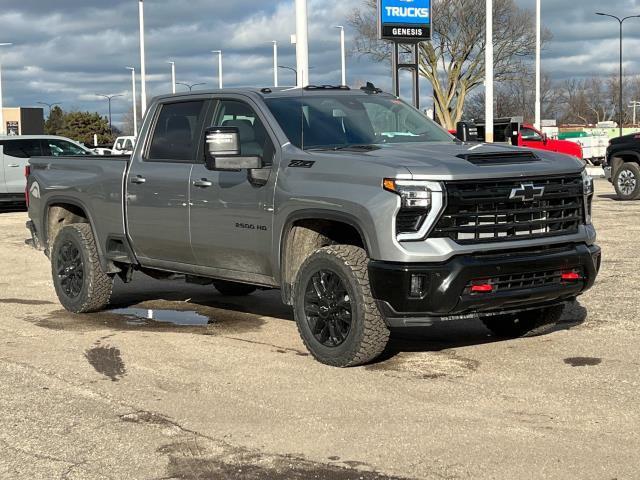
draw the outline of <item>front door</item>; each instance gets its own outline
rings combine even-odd
[[[142,259],[143,265],[167,267],[171,264],[194,264],[195,260],[190,246],[189,233],[189,181],[192,168],[197,157],[205,119],[210,102],[204,99],[169,103],[161,105],[157,108],[149,144],[136,150],[127,180],[127,209],[128,229],[136,255]]]
[[[191,241],[195,257],[199,265],[232,272],[236,271],[273,277],[273,269],[270,261],[272,243],[273,199],[274,192],[276,152],[272,134],[265,127],[266,122],[250,104],[238,99],[222,99],[217,105],[211,126],[233,126],[239,128],[242,156],[262,156],[265,166],[264,170],[252,171],[209,171],[202,162],[194,165],[191,175]]]
[[[4,193],[13,194],[17,194],[24,193],[26,185],[25,170],[30,157],[42,155],[40,140],[36,139],[9,139],[2,142],[3,146],[2,165],[3,163],[5,189]]]

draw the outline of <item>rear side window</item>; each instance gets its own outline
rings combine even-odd
[[[40,156],[43,154],[39,140],[35,139],[24,139],[22,140],[9,140],[2,142],[4,154],[16,158],[30,158],[36,156]]]
[[[78,146],[70,142],[59,140],[52,139],[44,140],[45,146],[45,150],[49,149],[49,152],[44,152],[48,155],[53,156],[83,156],[91,154]]]
[[[157,119],[148,154],[148,160],[155,161],[195,162],[199,144],[203,129],[205,117],[207,110],[207,101],[197,101],[181,102],[162,105],[160,112]]]

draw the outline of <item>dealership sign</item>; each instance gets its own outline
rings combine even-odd
[[[431,36],[431,0],[378,0],[379,11],[378,9],[379,33],[381,39],[392,40],[399,42],[413,42],[430,40]]]

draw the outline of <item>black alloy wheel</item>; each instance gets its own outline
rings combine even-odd
[[[338,274],[329,270],[320,270],[313,275],[308,282],[305,293],[304,310],[308,325],[315,339],[321,344],[327,347],[334,348],[343,344],[351,331],[352,319],[352,311],[351,300],[346,287]]]
[[[78,297],[82,291],[84,279],[84,273],[82,257],[80,252],[76,245],[70,241],[66,241],[57,252],[55,260],[55,266],[62,292],[68,297],[73,299]]]

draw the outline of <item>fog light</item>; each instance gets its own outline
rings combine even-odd
[[[415,274],[411,276],[411,282],[409,296],[413,298],[420,298],[424,297],[426,290],[427,279],[425,275],[419,274]]]

